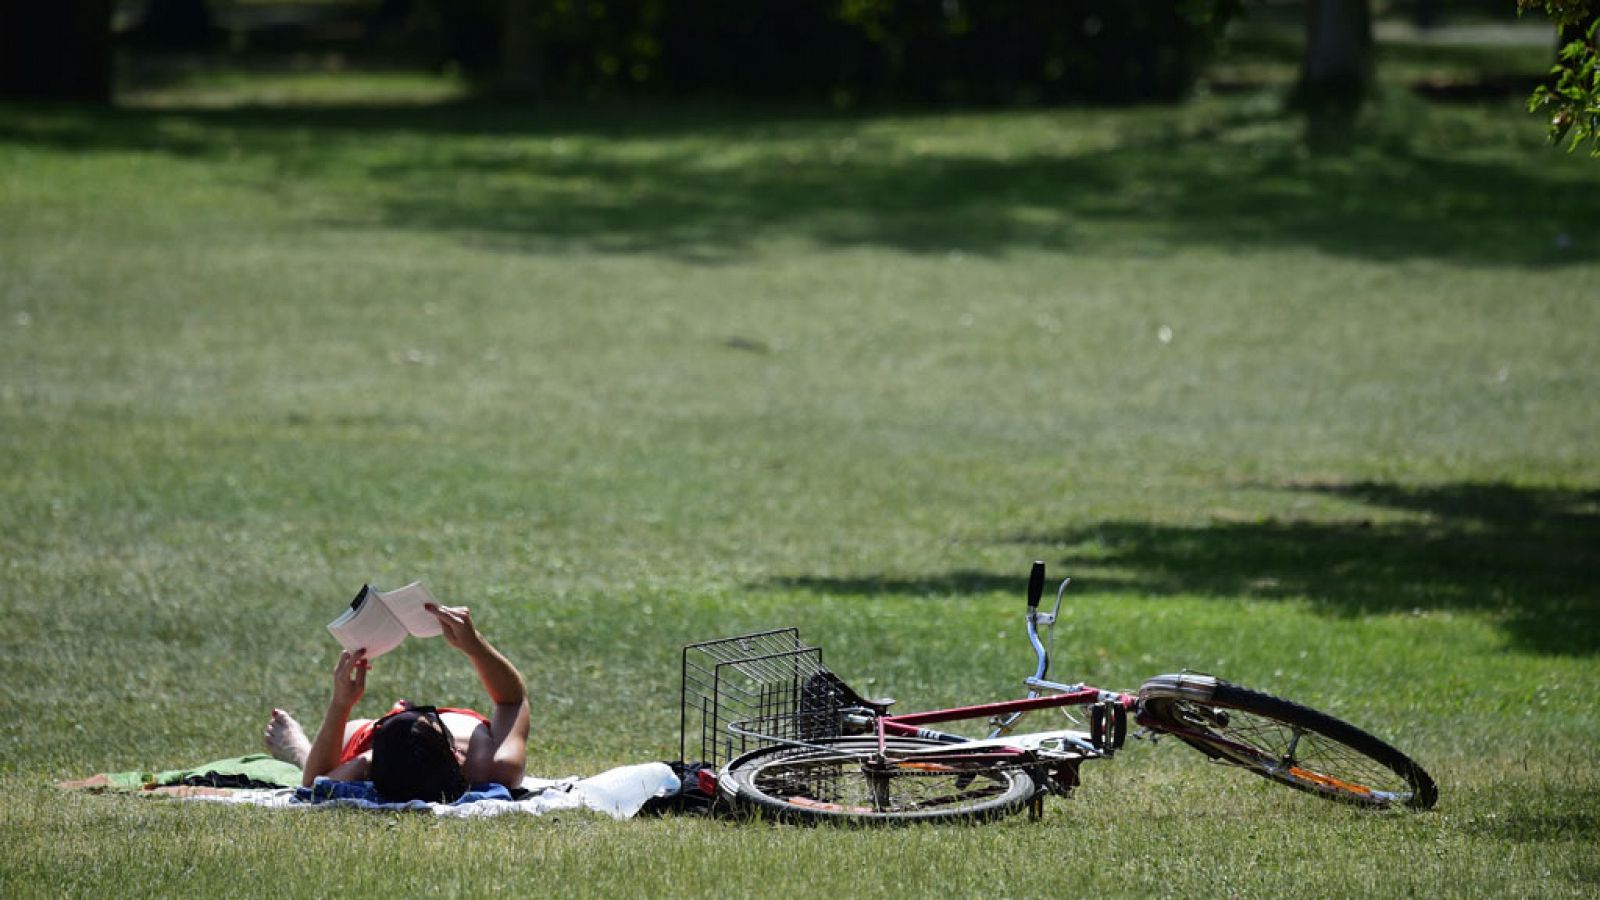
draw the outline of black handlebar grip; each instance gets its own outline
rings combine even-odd
[[[1030,575],[1028,590],[1028,609],[1036,611],[1043,593],[1045,574],[1045,562],[1035,560]]]

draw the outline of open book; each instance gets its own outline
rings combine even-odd
[[[404,641],[408,634],[420,637],[430,637],[442,634],[442,628],[437,619],[423,607],[437,602],[421,582],[414,582],[401,588],[385,593],[365,584],[344,612],[326,627],[344,648],[351,651],[365,647],[367,659],[373,659],[392,650]]]

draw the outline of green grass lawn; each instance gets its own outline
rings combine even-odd
[[[1269,96],[1217,96],[1180,108],[826,116],[745,108],[510,109],[466,103],[419,106],[406,81],[390,103],[307,87],[300,106],[215,103],[227,82],[111,112],[0,109],[0,894],[31,895],[486,893],[577,895],[1592,895],[1600,883],[1600,565],[1600,166],[1550,150],[1517,102],[1445,107],[1389,95],[1341,155],[1312,154]],[[915,707],[1012,696],[1031,665],[1019,618],[1029,561],[1075,577],[1055,674],[1122,688],[1188,666],[1327,709],[1394,741],[1438,776],[1440,806],[1427,814],[1361,814],[1216,768],[1171,742],[1133,747],[1036,822],[869,833],[679,819],[616,823],[587,815],[468,823],[404,816],[277,812],[56,792],[52,781],[107,770],[168,768],[252,750],[274,704],[315,721],[336,651],[323,626],[360,584],[424,579],[441,598],[472,605],[482,627],[528,675],[535,701],[531,771],[563,775],[678,755],[677,650],[684,642],[794,624],[847,680]],[[481,703],[474,677],[446,647],[427,641],[380,660],[363,711],[405,697]]]

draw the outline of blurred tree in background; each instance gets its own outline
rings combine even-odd
[[[540,40],[540,9],[544,4],[538,0],[504,0],[501,25],[499,85],[503,92],[514,95],[538,94],[543,84],[539,53]]]
[[[98,103],[110,102],[112,91],[112,0],[0,0],[0,96]]]
[[[1002,0],[493,0],[439,1],[436,8],[455,58],[469,74],[515,91],[562,95],[607,93],[704,94],[828,100],[842,105],[878,100],[982,103],[1171,100],[1185,94],[1225,17],[1215,12],[1236,5],[1224,0],[1169,2]]]
[[[801,0],[372,0],[360,2],[300,4],[304,19],[359,7],[365,10],[369,32],[416,60],[447,61],[484,88],[519,95],[590,97],[603,94],[696,94],[827,101],[841,106],[877,101],[1015,103],[1167,101],[1184,96],[1237,0]],[[104,101],[110,94],[112,0],[2,0],[6,79],[0,89],[13,96]],[[271,4],[198,0],[147,0],[123,5],[137,11],[126,40],[144,50],[197,51],[216,45],[218,9],[262,15]],[[234,33],[234,50],[266,37]]]
[[[1369,0],[1308,0],[1306,5],[1307,23],[1305,52],[1300,79],[1295,90],[1293,105],[1313,111],[1338,111],[1348,113],[1359,107],[1367,95],[1373,76],[1373,46],[1372,15]]]
[[[147,0],[143,13],[133,31],[132,38],[150,48],[172,50],[190,50],[203,49],[213,44],[220,36],[207,0]]]

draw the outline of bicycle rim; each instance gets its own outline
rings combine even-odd
[[[784,819],[823,822],[893,823],[923,821],[980,821],[1017,812],[1036,794],[1033,778],[1017,766],[978,762],[957,765],[895,754],[899,751],[930,746],[928,742],[900,739],[886,740],[887,760],[873,760],[878,746],[875,739],[852,738],[820,742],[814,747],[773,747],[747,754],[729,764],[719,782],[741,804]]]
[[[1370,807],[1405,806],[1425,810],[1436,803],[1438,789],[1430,776],[1405,754],[1377,738],[1333,716],[1267,694],[1219,681],[1209,699],[1202,699],[1192,690],[1175,691],[1162,679],[1154,679],[1141,690],[1144,725],[1173,734],[1213,758],[1246,769],[1269,780],[1334,801]]]

